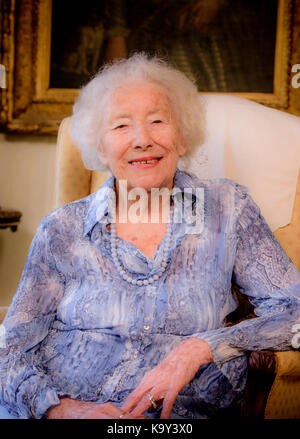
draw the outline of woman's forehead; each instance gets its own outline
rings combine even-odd
[[[139,107],[140,106],[154,105],[157,107],[170,107],[170,100],[166,89],[162,86],[158,84],[147,82],[131,82],[129,83],[123,84],[115,88],[113,92],[110,96],[107,103],[112,107],[125,106],[123,107],[135,106]]]

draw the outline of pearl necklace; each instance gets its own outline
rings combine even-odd
[[[115,223],[111,223],[111,232],[110,236],[111,240],[111,248],[112,258],[115,265],[119,273],[123,279],[129,283],[134,285],[141,286],[151,284],[155,281],[159,279],[165,271],[168,264],[167,260],[171,244],[172,221],[173,213],[173,204],[170,209],[170,220],[167,226],[164,249],[163,250],[163,258],[160,271],[156,274],[146,279],[142,280],[137,280],[132,278],[126,271],[119,261],[117,254],[116,236],[116,232]]]

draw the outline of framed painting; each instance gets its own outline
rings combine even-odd
[[[73,103],[80,87],[90,80],[104,63],[115,58],[125,57],[136,51],[142,51],[162,56],[184,72],[196,83],[200,93],[228,93],[251,99],[289,112],[290,80],[294,32],[294,13],[300,13],[300,0],[150,0],[86,0],[83,8],[81,2],[62,2],[58,0],[3,0],[0,19],[2,32],[1,41],[1,60],[6,72],[6,88],[0,89],[1,99],[0,122],[4,131],[11,132],[56,134],[60,121],[71,113]]]

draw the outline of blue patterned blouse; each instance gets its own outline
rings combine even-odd
[[[168,255],[167,268],[162,276],[151,284],[142,286],[132,285],[122,279],[113,262],[110,245],[110,233],[107,228],[109,199],[107,189],[114,189],[114,176],[110,177],[97,192],[53,211],[42,220],[34,237],[19,286],[0,331],[0,403],[18,418],[40,418],[49,407],[59,403],[59,396],[66,395],[75,399],[104,403],[111,400],[118,406],[139,383],[145,373],[159,363],[169,351],[186,338],[193,336],[206,340],[212,349],[214,362],[202,366],[193,379],[179,394],[172,411],[172,418],[211,418],[219,409],[241,400],[247,373],[247,352],[259,349],[291,350],[292,327],[300,321],[300,274],[280,246],[245,187],[228,179],[202,180],[176,169],[174,186],[181,188],[191,187],[194,195],[189,199],[195,206],[196,188],[203,188],[204,212],[203,226],[199,233],[189,233],[191,225],[188,221],[172,224],[172,240]],[[151,260],[132,244],[117,237],[118,258],[135,279],[142,279],[159,272],[163,257],[164,237]],[[234,326],[226,327],[226,316],[238,307],[230,289],[233,281],[239,285],[241,291],[248,296],[255,307],[256,318],[244,321]]]

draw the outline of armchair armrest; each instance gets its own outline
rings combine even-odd
[[[300,352],[291,350],[287,351],[266,351],[257,351],[251,352],[248,364],[249,366],[248,377],[243,400],[241,407],[241,416],[244,418],[250,418],[263,419],[265,416],[266,408],[268,404],[268,399],[275,390],[273,388],[279,377],[288,377],[288,382],[293,377],[300,380]]]
[[[259,372],[266,373],[271,375],[275,375],[276,373],[277,362],[276,361],[276,355],[274,351],[264,350],[260,350],[262,351],[255,351],[251,352],[248,363],[249,371],[250,372]]]
[[[249,359],[249,370],[254,371],[260,371],[265,373],[274,374],[278,376],[286,375],[287,376],[296,376],[300,377],[300,351],[293,350],[283,351],[270,351],[267,350],[263,351],[257,351],[251,352]]]
[[[276,374],[276,357],[274,352],[265,350],[266,351],[255,351],[251,352],[248,362],[248,374],[246,386],[242,403],[241,404],[241,417],[244,418],[263,419],[268,396],[274,381]]]

